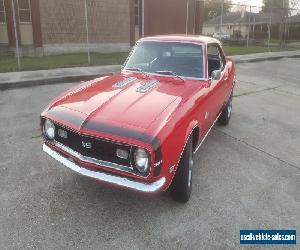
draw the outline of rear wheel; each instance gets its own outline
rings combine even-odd
[[[222,125],[226,125],[228,124],[231,117],[232,111],[232,101],[233,97],[232,92],[231,94],[228,101],[221,114],[219,118],[219,123]]]
[[[184,150],[184,152],[182,156],[176,173],[173,180],[171,188],[171,193],[172,197],[175,201],[182,202],[187,202],[189,199],[191,194],[192,188],[192,173],[194,161],[193,160],[193,149],[192,140],[190,139],[187,144]]]

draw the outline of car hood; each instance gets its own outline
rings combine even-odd
[[[179,79],[167,77],[156,78],[145,76],[142,74],[132,74],[118,73],[113,75],[100,78],[90,82],[85,83],[74,89],[65,93],[50,104],[47,113],[55,119],[57,118],[61,121],[70,123],[79,130],[84,127],[92,123],[97,123],[135,128],[144,131],[158,118],[160,114],[165,113],[170,109],[170,112],[167,112],[167,116],[171,114],[181,102],[186,89],[183,82]],[[144,88],[149,85],[149,89]]]

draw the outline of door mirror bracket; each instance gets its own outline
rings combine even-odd
[[[217,81],[221,79],[221,70],[214,70],[211,75],[212,82],[213,81]]]

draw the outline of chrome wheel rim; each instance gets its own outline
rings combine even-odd
[[[228,113],[227,111],[228,115],[228,119],[231,115],[232,109],[232,99],[231,97],[230,102],[228,105]]]
[[[189,157],[191,157],[189,161],[189,166],[188,181],[188,187],[190,188],[191,187],[192,175],[192,170],[194,162],[192,156]]]

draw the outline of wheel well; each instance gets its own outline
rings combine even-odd
[[[193,151],[196,149],[198,141],[199,141],[200,130],[199,127],[197,127],[193,130],[192,135]]]

